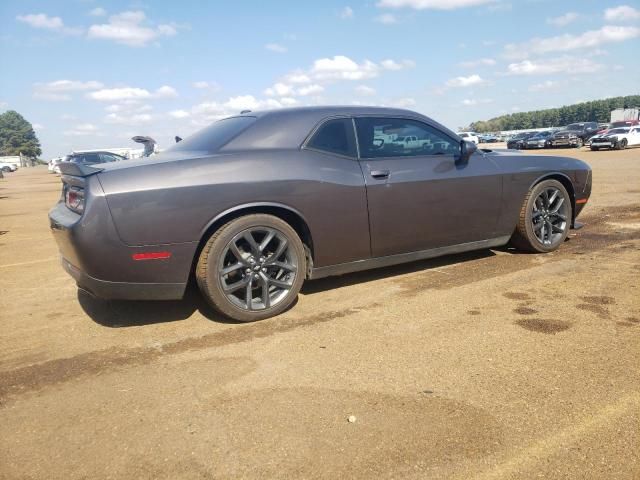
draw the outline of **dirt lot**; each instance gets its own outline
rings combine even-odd
[[[296,307],[280,317],[253,324],[230,324],[211,312],[192,288],[184,302],[103,303],[80,294],[60,266],[45,214],[59,196],[59,179],[42,168],[21,170],[0,181],[0,478],[74,479],[79,478],[418,478],[498,479],[503,478],[640,479],[640,149],[617,152],[563,151],[591,163],[595,180],[592,199],[580,220],[588,224],[552,255],[524,255],[505,250],[487,251],[307,283]]]

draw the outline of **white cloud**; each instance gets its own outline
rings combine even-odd
[[[474,68],[480,66],[492,66],[496,64],[495,60],[491,58],[481,58],[481,59],[470,61],[462,62],[459,64],[461,67],[468,68]]]
[[[268,88],[263,92],[268,96],[289,96],[294,94],[294,89],[290,85],[280,82],[279,82]]]
[[[97,7],[93,9],[89,12],[90,17],[91,16],[100,17],[100,16],[104,16],[108,13],[107,12],[104,8],[100,7]]]
[[[380,62],[381,67],[387,70],[391,70],[395,71],[400,70],[407,68],[411,68],[415,67],[415,62],[411,60],[404,60],[397,62],[391,59],[387,59]]]
[[[497,0],[380,0],[377,4],[378,7],[389,8],[410,8],[418,10],[428,9],[443,10],[451,10],[461,8],[483,5],[495,2]]]
[[[566,12],[568,13],[555,17],[547,18],[546,22],[551,25],[558,27],[562,27],[567,25],[573,22],[579,18],[579,14],[575,12]]]
[[[303,73],[290,73],[292,74],[285,75],[284,79],[287,83],[296,84],[304,84],[311,83],[311,78],[307,75]]]
[[[51,17],[45,14],[41,13],[37,14],[17,15],[16,19],[21,22],[25,23],[34,28],[48,30],[71,35],[77,35],[82,33],[82,29],[78,28],[65,27],[64,23],[60,17]]]
[[[494,99],[477,99],[473,98],[475,99],[463,99],[461,102],[462,105],[467,106],[473,106],[492,103]]]
[[[136,126],[143,124],[150,123],[153,119],[153,115],[144,113],[140,114],[133,114],[121,115],[117,113],[109,113],[105,118],[105,122],[107,123],[123,125]]]
[[[48,15],[40,13],[42,14],[38,14],[18,15],[16,18],[17,20],[27,24],[34,28],[46,29],[53,30],[60,30],[64,27],[64,23],[60,17],[49,17]]]
[[[292,106],[297,104],[298,102],[295,98],[289,97],[284,97],[279,99],[280,103],[284,106]]]
[[[556,88],[559,84],[560,83],[556,81],[546,80],[546,81],[539,83],[531,85],[528,89],[529,91],[533,92],[550,90]]]
[[[350,6],[346,6],[340,11],[339,16],[342,19],[348,19],[353,18],[354,14],[353,10]]]
[[[621,42],[627,40],[640,36],[640,28],[631,26],[618,26],[606,25],[598,30],[593,30],[585,32],[579,35],[566,34],[547,38],[535,38],[527,42],[520,44],[510,44],[505,47],[505,55],[509,58],[520,58],[525,57],[530,54],[536,54],[541,55],[552,52],[568,51],[577,49],[597,47],[605,43]]]
[[[267,50],[277,53],[285,53],[288,51],[287,47],[280,44],[274,43],[269,43],[264,46]]]
[[[62,132],[66,136],[83,136],[95,134],[96,131],[98,130],[96,126],[90,123],[86,123],[75,126],[73,129]]]
[[[34,84],[34,90],[33,97],[41,100],[60,101],[71,100],[71,93],[77,91],[83,91],[102,88],[103,84],[96,81],[89,81],[85,82],[72,80],[59,80],[46,83],[38,83]]]
[[[178,94],[176,90],[172,87],[165,85],[163,86],[162,86],[156,90],[154,96],[157,98],[174,98],[178,96]]]
[[[109,22],[105,24],[101,24],[91,25],[88,32],[88,37],[100,39],[111,40],[121,44],[137,47],[141,47],[145,46],[150,42],[161,36],[174,36],[177,32],[175,26],[167,24],[158,25],[157,27],[144,26],[143,23],[147,19],[143,11],[126,11],[109,17]]]
[[[41,124],[37,123],[33,123],[32,126],[32,128],[36,131],[40,131],[46,128]]]
[[[387,13],[374,17],[374,21],[384,24],[388,25],[398,23],[398,20],[395,15]]]
[[[170,116],[176,119],[182,119],[186,118],[190,116],[190,112],[189,112],[185,110],[176,110],[169,112]]]
[[[378,65],[366,59],[362,64],[358,64],[346,56],[337,55],[332,58],[324,58],[315,60],[311,72],[316,78],[325,80],[330,79],[358,80],[375,77],[378,73]]]
[[[604,13],[605,20],[610,21],[631,21],[640,19],[640,10],[639,10],[627,5],[622,5],[620,6],[611,8],[607,8]]]
[[[506,75],[544,75],[560,73],[579,74],[592,73],[601,69],[602,65],[598,64],[587,58],[578,59],[571,57],[561,57],[548,60],[538,60],[534,61],[526,60],[516,63],[512,63],[508,65]]]
[[[355,88],[356,93],[361,96],[371,96],[376,94],[376,90],[374,88],[364,85],[360,85]]]
[[[445,83],[446,86],[452,88],[461,88],[481,85],[486,83],[478,74],[474,74],[467,77],[461,76],[450,79]]]
[[[172,98],[178,95],[175,89],[167,85],[159,87],[156,91],[152,93],[146,89],[134,87],[126,87],[103,89],[88,93],[87,97],[94,100],[114,102],[125,101],[136,101],[154,98]]]
[[[416,105],[416,103],[415,99],[409,97],[405,97],[405,98],[396,99],[389,102],[389,105],[394,107],[401,108],[408,108],[412,107]]]
[[[316,94],[320,93],[325,90],[323,89],[325,88],[320,85],[316,84],[312,84],[307,86],[302,87],[297,90],[297,95],[304,96]]]

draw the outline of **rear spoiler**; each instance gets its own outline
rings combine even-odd
[[[87,165],[84,165],[72,162],[60,162],[58,165],[62,174],[72,176],[85,177],[101,172],[104,168],[95,167]]]

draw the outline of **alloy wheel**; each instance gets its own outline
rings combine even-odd
[[[563,192],[554,187],[548,187],[541,191],[534,201],[531,218],[532,225],[534,234],[540,243],[547,246],[552,245],[560,240],[568,226],[568,222],[569,206]]]
[[[228,300],[238,307],[250,311],[272,308],[284,299],[293,286],[298,270],[299,261],[285,234],[274,228],[268,227],[253,227],[236,234],[225,248],[218,264],[218,278],[224,293]]]

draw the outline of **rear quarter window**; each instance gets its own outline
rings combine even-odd
[[[240,117],[233,117],[217,121],[169,148],[165,151],[198,151],[215,152],[252,125],[256,121],[256,117],[246,116]]]

